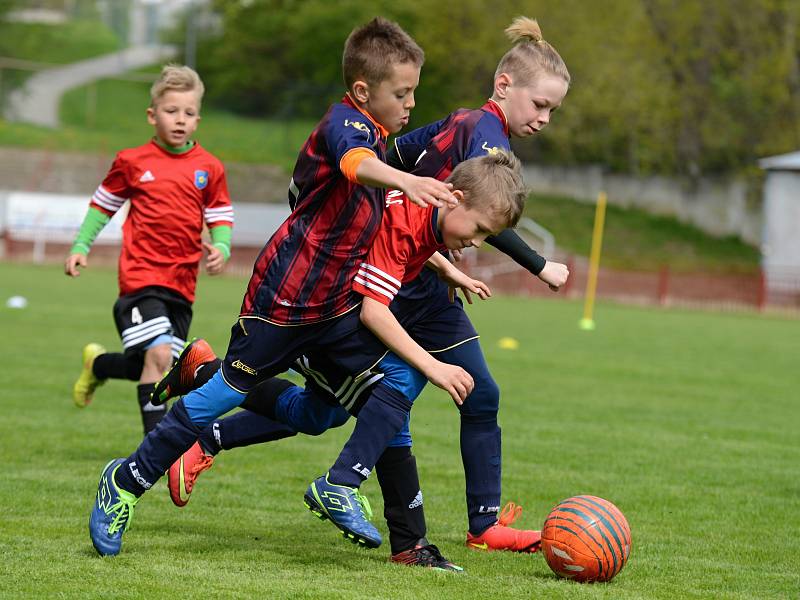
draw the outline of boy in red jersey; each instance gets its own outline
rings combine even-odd
[[[399,26],[379,17],[353,31],[345,44],[343,70],[347,93],[340,103],[333,104],[307,140],[298,157],[289,191],[293,212],[268,241],[255,264],[222,367],[206,384],[175,403],[156,429],[150,432],[133,455],[110,461],[103,470],[89,524],[91,542],[101,555],[117,555],[137,500],[192,445],[208,422],[243,402],[248,390],[262,381],[284,371],[308,349],[338,349],[337,364],[343,371],[357,373],[372,365],[360,349],[367,333],[358,320],[358,300],[352,293],[352,280],[380,227],[384,204],[383,186],[401,189],[411,203],[442,205],[443,200],[458,204],[447,183],[398,171],[385,163],[386,135],[400,130],[408,121],[424,55],[418,45]],[[467,394],[472,380],[463,369],[440,363],[437,384]],[[406,403],[399,375],[389,374],[373,393],[380,402]],[[406,374],[404,365],[395,369]]]
[[[204,267],[211,276],[220,273],[229,256],[233,213],[222,163],[191,138],[199,123],[204,86],[196,72],[187,66],[166,65],[151,89],[151,104],[147,111],[148,122],[155,128],[155,136],[147,144],[119,152],[109,172],[92,197],[86,216],[65,263],[65,273],[73,278],[79,275],[78,267],[86,267],[89,250],[97,235],[126,201],[131,201],[124,227],[118,274],[120,295],[114,306],[113,315],[123,344],[123,353],[107,353],[100,344],[90,343],[83,349],[83,371],[73,387],[73,401],[81,409],[91,402],[96,387],[109,378],[138,380],[137,393],[145,434],[154,428],[167,411],[149,402],[155,384],[184,346],[191,321],[198,267],[204,248],[208,251]],[[212,244],[201,241],[204,222],[210,231]]]

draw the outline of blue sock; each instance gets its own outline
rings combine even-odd
[[[367,478],[390,441],[401,431],[413,403],[398,390],[387,387],[382,382],[376,386],[369,398],[359,412],[355,427],[348,441],[334,464],[329,471],[328,480],[332,483],[357,488]]]
[[[329,429],[341,426],[349,419],[350,415],[342,406],[334,406],[326,402],[312,391],[298,386],[292,386],[281,393],[275,405],[275,416],[276,420],[297,431],[309,435],[319,435]]]
[[[223,419],[216,420],[209,426],[205,428],[200,436],[199,441],[204,451],[215,455],[221,450],[225,450],[278,440],[296,435],[296,431],[276,421],[247,410],[243,410]]]

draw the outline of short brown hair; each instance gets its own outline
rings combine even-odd
[[[195,70],[187,66],[170,63],[163,66],[159,77],[150,88],[151,104],[152,107],[167,91],[177,91],[181,92],[194,91],[198,94],[198,103],[201,103],[204,93],[204,86],[199,76]]]
[[[376,17],[364,25],[353,30],[348,37],[345,43],[342,62],[343,76],[345,85],[349,91],[356,80],[363,80],[370,85],[376,85],[385,80],[390,74],[391,67],[396,64],[411,63],[421,67],[424,61],[424,53],[414,40],[397,24],[381,17]]]
[[[528,192],[523,182],[520,160],[512,153],[498,149],[485,156],[470,159],[459,164],[453,171],[447,181],[453,184],[454,189],[464,192],[464,205],[468,208],[490,211],[504,219],[507,227],[514,227],[521,217]]]
[[[517,17],[505,31],[514,45],[500,60],[495,73],[495,78],[502,73],[507,73],[518,80],[514,82],[520,85],[531,85],[540,73],[546,73],[560,77],[569,85],[571,77],[565,63],[555,48],[543,39],[541,30],[536,20],[526,17]]]

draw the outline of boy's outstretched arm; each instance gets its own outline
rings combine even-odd
[[[544,282],[554,291],[558,291],[567,281],[569,274],[568,268],[563,264],[547,260],[535,251],[512,229],[507,229],[496,235],[489,236],[486,241],[510,257]]]
[[[94,207],[90,207],[88,211],[67,257],[65,261],[65,274],[71,277],[78,277],[80,274],[78,267],[86,268],[88,262],[87,257],[92,244],[100,232],[110,220],[110,216]]]
[[[400,324],[386,305],[365,295],[360,316],[363,324],[368,328],[392,351],[409,364],[421,372],[432,383],[448,392],[456,404],[461,405],[474,388],[474,382],[471,376],[461,367],[444,363],[435,359],[413,340]]]
[[[400,190],[404,192],[407,198],[416,204],[423,207],[430,205],[441,207],[445,204],[456,206],[459,202],[452,193],[452,185],[429,177],[420,177],[395,169],[374,156],[369,156],[360,161],[355,173],[359,182],[365,185]]]

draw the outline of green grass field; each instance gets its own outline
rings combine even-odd
[[[670,311],[601,304],[596,308],[597,331],[579,331],[580,304],[555,299],[543,301],[497,298],[471,309],[488,359],[503,392],[500,418],[504,436],[504,499],[525,505],[519,524],[538,529],[553,504],[575,494],[595,494],[615,502],[628,517],[634,538],[627,568],[610,584],[581,585],[555,578],[540,555],[483,554],[464,548],[465,517],[456,410],[441,391],[428,389],[418,401],[412,422],[431,540],[468,572],[464,577],[389,565],[387,547],[367,552],[345,543],[330,525],[319,523],[303,508],[302,495],[308,482],[330,465],[351,426],[317,438],[301,437],[220,455],[214,469],[202,477],[190,504],[182,511],[173,507],[161,483],[140,502],[120,556],[98,559],[88,538],[87,523],[99,472],[109,458],[130,454],[141,437],[132,383],[110,382],[98,390],[95,403],[83,411],[72,407],[70,392],[84,342],[92,340],[119,347],[110,312],[117,291],[113,271],[88,270],[77,280],[67,280],[56,267],[0,264],[0,350],[4,362],[0,375],[4,413],[0,425],[0,597],[220,597],[412,599],[505,598],[709,599],[796,598],[800,595],[800,509],[797,358],[800,321],[754,315]],[[222,352],[245,285],[243,279],[201,279],[193,331],[207,337]],[[379,529],[386,533],[377,483],[371,479],[363,488],[373,504]],[[5,299],[19,293],[30,300],[26,310],[5,309]],[[520,341],[519,351],[499,350],[496,340],[511,335]]]

